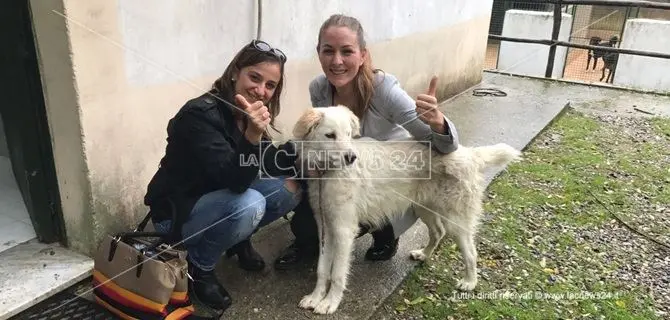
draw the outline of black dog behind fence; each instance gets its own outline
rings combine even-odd
[[[596,69],[598,59],[602,58],[604,62],[604,57],[609,53],[599,49],[588,49],[588,56],[586,69],[588,69],[592,58],[594,62],[592,70]],[[618,42],[618,36],[612,36],[608,42],[602,42],[602,39],[596,36],[590,38],[589,45],[615,48]]]
[[[558,40],[564,5],[590,5],[620,7],[637,8],[646,8],[666,10],[670,10],[670,3],[665,3],[646,1],[592,0],[537,0],[532,2],[537,4],[541,3],[553,4],[554,8],[553,13],[553,23],[551,39],[544,40],[508,37],[492,34],[488,35],[489,40],[529,43],[548,45],[550,50],[548,56],[545,77],[551,78],[556,54],[556,46],[561,46],[571,48],[579,48],[588,50],[586,70],[588,70],[592,60],[593,62],[592,70],[596,69],[599,59],[603,60],[602,74],[600,81],[604,80],[608,83],[612,83],[616,72],[619,56],[623,54],[670,59],[670,54],[658,52],[653,52],[640,50],[624,49],[618,48],[619,38],[613,34],[608,41],[603,41],[602,38],[595,36],[589,38],[588,45]]]
[[[607,76],[606,82],[611,83],[613,83],[613,80],[617,65],[619,57],[619,53],[615,52],[609,52],[611,53],[606,53],[603,57],[604,67],[603,65],[602,74],[600,81],[602,81],[604,77],[605,79],[605,69],[609,70],[609,72]]]
[[[609,71],[606,82],[612,83],[614,74],[620,53],[614,52],[608,52],[598,49],[589,49],[588,53],[586,70],[587,69],[588,71],[591,59],[593,59],[593,66],[592,70],[595,70],[597,65],[598,59],[602,58],[604,65],[602,69],[602,75],[599,81],[602,81],[605,77],[606,68]],[[606,42],[602,42],[602,39],[594,36],[590,38],[589,45],[605,47],[616,48],[618,41],[618,36],[613,36]]]
[[[588,70],[592,58],[594,62],[593,66],[593,70],[595,70],[597,63],[598,59],[602,57],[604,54],[602,51],[589,49],[588,52],[586,69]],[[594,45],[592,46],[600,45],[600,44],[602,40],[600,37],[593,36],[595,37],[591,37],[589,41],[589,45]]]

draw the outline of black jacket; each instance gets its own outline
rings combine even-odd
[[[232,108],[220,100],[224,97],[206,93],[201,96],[188,101],[169,122],[167,128],[167,146],[158,170],[150,182],[144,200],[145,205],[150,206],[154,222],[171,219],[170,202],[175,205],[177,218],[175,230],[181,230],[181,226],[189,214],[196,201],[204,194],[221,189],[228,189],[233,192],[240,193],[246,191],[251,183],[258,177],[261,170],[272,176],[294,175],[295,154],[293,144],[289,142],[279,147],[275,147],[266,138],[258,145],[251,144],[238,128],[233,117]]]

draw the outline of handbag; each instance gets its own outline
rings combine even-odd
[[[151,216],[151,210],[133,232],[124,232],[113,235],[107,235],[98,248],[94,258],[93,281],[95,302],[123,319],[207,319],[194,314],[195,309],[188,294],[187,252],[170,246],[165,242],[174,231],[174,226],[170,233],[150,232],[143,231]],[[173,221],[176,221],[176,211],[173,203],[171,206]]]

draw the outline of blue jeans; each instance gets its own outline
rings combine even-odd
[[[296,207],[301,197],[301,189],[294,193],[287,189],[285,185],[286,177],[256,179],[245,192],[238,194],[226,189],[214,191],[204,195],[197,201],[181,230],[190,263],[202,270],[207,271],[213,270],[221,255],[228,249],[238,243],[249,238],[256,229],[266,225],[285,215]],[[164,232],[169,232],[171,225],[170,219],[154,224],[155,231]]]

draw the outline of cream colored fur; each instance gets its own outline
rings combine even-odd
[[[379,227],[387,217],[402,214],[411,207],[429,229],[429,242],[424,248],[411,251],[410,258],[423,261],[428,260],[444,236],[448,234],[456,241],[465,263],[465,277],[456,284],[460,290],[473,290],[477,283],[477,254],[474,239],[482,209],[482,200],[485,189],[484,170],[493,166],[504,166],[522,156],[520,152],[505,144],[500,144],[473,148],[461,146],[453,153],[443,156],[417,141],[394,142],[381,142],[370,139],[353,139],[359,130],[359,121],[350,110],[341,105],[326,108],[310,109],[298,120],[293,132],[304,169],[316,169],[317,175],[308,180],[310,203],[315,213],[321,245],[317,271],[317,283],[312,293],[303,297],[298,306],[322,314],[329,314],[336,311],[346,289],[354,241],[361,223]],[[357,156],[352,164],[352,155]]]

